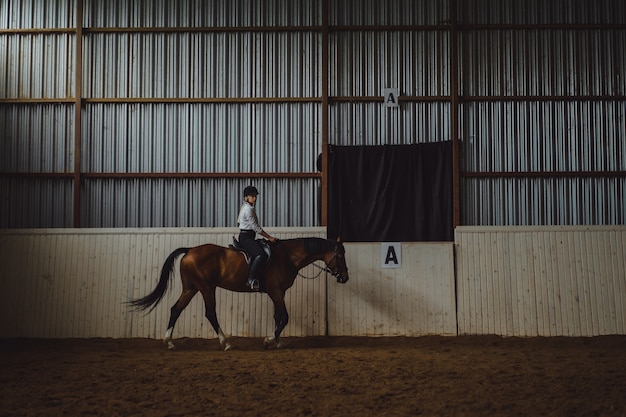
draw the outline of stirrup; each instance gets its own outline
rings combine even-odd
[[[247,283],[247,284],[250,288],[251,289],[255,291],[259,291],[260,290],[259,281],[256,279],[249,279]]]

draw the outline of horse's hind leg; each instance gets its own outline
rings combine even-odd
[[[229,350],[231,347],[219,324],[217,317],[216,310],[216,305],[215,288],[212,288],[201,291],[205,302],[205,311],[206,317],[209,321],[218,336],[219,341],[221,346],[224,351]]]
[[[181,295],[177,301],[171,309],[171,313],[167,329],[165,336],[164,341],[168,346],[168,349],[172,350],[176,348],[172,341],[172,335],[175,324],[182,312],[187,306],[191,300],[195,295],[198,291],[195,289],[184,289]]]

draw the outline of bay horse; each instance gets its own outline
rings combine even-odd
[[[184,253],[180,263],[180,272],[182,284],[182,293],[171,309],[171,313],[164,341],[170,350],[176,348],[171,338],[176,321],[195,295],[200,292],[204,298],[206,315],[217,335],[222,349],[227,350],[231,348],[218,322],[216,311],[216,288],[220,287],[231,291],[242,292],[255,292],[247,286],[248,266],[243,254],[237,250],[212,244],[206,244],[191,248],[178,248],[168,256],[162,268],[159,281],[155,289],[145,297],[129,301],[136,310],[147,310],[152,311],[164,296],[173,273],[175,259]],[[260,290],[270,297],[274,305],[275,329],[273,335],[266,337],[264,343],[266,348],[281,347],[280,336],[289,319],[284,299],[286,291],[292,286],[300,269],[318,260],[324,261],[326,268],[321,268],[336,277],[338,283],[346,283],[349,279],[345,256],[345,250],[340,238],[335,241],[318,238],[300,238],[277,241],[271,244],[271,255]]]

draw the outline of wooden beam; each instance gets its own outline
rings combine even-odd
[[[228,104],[232,103],[237,104],[260,103],[314,103],[321,102],[321,98],[317,97],[243,97],[239,98],[219,97],[206,97],[200,98],[186,97],[180,98],[158,97],[123,97],[119,98],[84,98],[83,103],[114,103],[142,104],[165,103],[183,104],[190,103],[214,103],[219,104],[224,103]]]
[[[83,26],[83,0],[76,0],[76,12],[75,57],[75,105],[74,136],[74,150],[73,203],[73,227],[77,228],[81,227],[80,218],[81,220],[81,180],[82,132],[82,65],[83,53],[82,48]]]
[[[81,179],[178,179],[183,178],[187,179],[202,178],[287,178],[323,178],[323,173],[315,172],[255,172],[251,173],[217,172],[156,172],[152,173],[146,172],[110,172],[88,173],[82,172]],[[520,171],[512,172],[504,171],[492,172],[466,171],[459,174],[461,178],[588,178],[592,177],[599,178],[626,178],[626,171]],[[72,179],[76,176],[74,172],[0,172],[0,178],[61,178]]]
[[[328,226],[328,156],[329,134],[329,51],[328,0],[322,0],[322,30],[321,83],[322,103],[321,107],[322,151],[322,159],[321,198],[321,226]]]
[[[322,28],[318,26],[227,26],[211,26],[209,27],[96,27],[84,28],[84,33],[144,33],[148,34],[157,33],[243,33],[266,32],[272,33],[287,32],[319,32]]]
[[[460,186],[460,158],[459,127],[458,119],[460,110],[459,101],[458,81],[459,75],[458,62],[458,52],[459,54],[458,41],[459,37],[457,27],[457,0],[450,0],[450,58],[450,107],[451,105],[450,114],[451,119],[450,124],[452,144],[452,168],[453,216],[453,227],[461,226],[461,209]]]
[[[461,173],[461,177],[466,178],[626,178],[626,171],[528,171],[514,172],[500,171],[498,172],[465,172]]]
[[[320,178],[322,174],[314,172],[301,172],[297,173],[285,172],[273,172],[275,173],[259,172],[234,173],[226,172],[201,172],[197,173],[189,172],[154,172],[152,173],[82,173],[83,178],[118,179],[186,179],[219,178],[297,178]]]

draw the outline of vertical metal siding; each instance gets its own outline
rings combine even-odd
[[[616,46],[623,43],[626,30],[514,30],[495,30],[485,31],[468,29],[461,32],[462,75],[461,80],[462,95],[472,96],[581,95],[602,95],[613,94],[617,91],[623,91],[624,81],[621,74],[625,63],[623,52],[619,52]]]
[[[334,145],[347,146],[426,143],[450,140],[450,127],[449,123],[450,103],[400,103],[401,109],[384,108],[380,103],[336,103],[330,109],[330,123],[332,127],[331,136]]]
[[[61,104],[51,104],[38,106],[0,106],[0,126],[4,127],[0,135],[0,172],[64,172],[71,171],[73,164],[73,133],[74,113],[68,106]]]
[[[6,1],[0,2],[0,28],[15,29],[32,28],[65,28],[75,26],[75,0],[54,1],[40,0],[20,0],[18,1]]]
[[[446,96],[450,95],[448,58],[449,54],[449,34],[444,31],[424,31],[384,32],[363,30],[359,31],[338,32],[331,36],[330,51],[331,80],[330,96],[358,96],[371,97],[382,96],[382,88],[397,87],[401,96]]]
[[[592,336],[612,334],[624,334],[626,330],[626,242],[626,230],[623,226],[605,227],[571,227],[532,227],[500,228],[460,227],[455,231],[459,334],[494,334],[506,336]]]
[[[496,103],[477,103],[464,105],[465,116],[463,126],[465,132],[462,142],[464,153],[465,168],[471,171],[491,172],[544,171],[613,171],[626,169],[626,160],[622,156],[626,151],[626,128],[618,122],[623,119],[624,103],[587,101],[583,102],[532,102],[520,103],[507,101]]]
[[[600,24],[618,24],[626,22],[626,7],[623,1],[617,0],[588,1],[584,0],[555,0],[548,2],[541,0],[528,0],[524,1],[510,0],[472,0],[459,2],[459,15],[462,15],[464,24]]]
[[[624,210],[626,185],[626,178],[597,179],[593,178],[575,178],[491,179],[476,178],[462,180],[462,199],[465,205],[463,223],[470,225],[586,225],[590,224],[619,225],[626,223],[626,214]],[[504,205],[502,201],[509,201],[510,205]]]
[[[74,96],[73,76],[75,61],[74,57],[75,41],[73,35],[65,34],[5,34],[0,34],[0,64],[0,98],[65,98]]]
[[[303,0],[295,2],[290,0],[260,0],[251,2],[247,0],[223,0],[207,2],[203,0],[183,0],[177,1],[159,0],[147,2],[139,1],[115,0],[106,2],[98,1],[85,1],[85,24],[89,27],[228,27],[255,26],[312,26],[321,24],[321,0]]]
[[[254,180],[254,172],[311,172],[321,149],[319,103],[178,104],[88,104],[83,125],[83,171],[88,172],[250,172],[251,179],[226,181],[216,180],[109,180],[89,180],[86,184],[88,206],[97,212],[84,214],[85,225],[113,227],[152,226],[230,226],[238,208],[240,190],[251,181],[269,187],[265,198],[273,216],[262,224],[269,226],[319,225],[317,180]],[[319,33],[250,33],[133,34],[91,34],[85,40],[85,71],[91,75],[84,89],[87,95],[106,98],[135,97],[288,97],[315,97],[320,95],[319,71],[312,72],[319,64]],[[143,198],[177,202],[171,208],[169,204],[149,210],[137,208]],[[228,197],[228,193],[237,195],[224,209],[219,201]],[[306,196],[306,201],[284,198],[290,196]],[[115,200],[121,202],[113,208],[105,202]],[[124,190],[139,192],[138,198]],[[145,212],[138,219],[134,211]]]
[[[562,101],[557,97],[621,95],[624,90],[623,70],[626,66],[623,49],[615,46],[624,43],[625,30],[473,30],[462,31],[462,95],[505,97],[493,102],[467,102],[462,105],[461,130],[464,170],[476,172],[532,172],[623,171],[625,167],[626,126],[623,122],[625,102],[596,100]],[[624,178],[484,179],[464,179],[463,202],[463,223],[472,225],[555,224],[621,224],[624,220]],[[506,100],[510,96],[555,96],[555,100],[526,101]],[[537,204],[542,199],[549,207]],[[492,17],[484,16],[488,23]]]
[[[266,227],[311,227],[319,224],[320,205],[318,180],[312,179],[303,179],[298,181],[283,179],[255,179],[252,174],[250,179],[136,179],[132,180],[112,179],[85,179],[82,193],[83,203],[92,208],[83,212],[81,222],[86,227],[152,227],[156,224],[168,227],[234,227],[242,200],[241,192],[246,185],[254,184],[261,192],[257,208],[260,223]]]
[[[450,92],[447,58],[449,54],[449,37],[447,32],[440,31],[392,32],[339,32],[331,36],[331,68],[335,69],[331,74],[330,94],[335,96],[362,97],[381,97],[383,88],[398,87],[400,96],[448,96]],[[337,145],[359,145],[404,144],[450,140],[449,127],[450,103],[402,102],[399,109],[386,109],[379,102],[369,103],[340,103],[333,103],[330,109],[330,141]]]
[[[441,24],[449,19],[449,6],[447,2],[432,0],[418,2],[410,0],[346,0],[329,2],[330,15],[329,20],[331,25],[432,25]]]
[[[457,3],[460,40],[460,95],[463,99],[460,118],[463,169],[480,171],[568,170],[621,171],[626,165],[626,103],[610,98],[626,94],[626,29],[625,3],[618,0],[497,1],[473,0]],[[321,97],[321,35],[318,31],[281,31],[280,26],[321,26],[321,1],[247,0],[206,2],[197,0],[143,2],[109,1],[84,1],[84,28],[217,27],[277,26],[277,31],[158,33],[102,33],[86,30],[83,35],[83,94],[86,99],[240,97]],[[321,106],[317,103],[200,104],[136,104],[88,102],[84,104],[82,170],[86,172],[307,172],[321,150]],[[402,103],[399,111],[385,110],[375,103],[333,101],[331,97],[376,97],[383,87],[398,86],[402,95],[446,98],[449,94],[449,30],[355,30],[358,25],[442,25],[450,20],[449,2],[397,0],[349,0],[329,3],[330,43],[330,143],[342,145],[426,143],[450,138],[450,104],[446,102]],[[472,224],[520,222],[526,224],[624,222],[624,179],[549,179],[464,179],[463,221]],[[0,33],[0,99],[70,99],[74,96],[75,36],[70,33]],[[73,172],[73,104],[0,105],[1,140],[0,172]],[[132,180],[88,180],[84,185],[83,207],[93,207],[92,202],[119,193],[113,216],[101,207],[80,215],[114,226],[142,222],[134,209],[144,195],[170,196],[175,186],[198,189],[209,183]],[[0,3],[0,29],[74,28],[76,1],[9,0]],[[286,207],[283,195],[317,195],[318,181],[298,178],[290,182],[276,179],[266,183],[278,193],[269,211],[284,213],[273,224],[286,225],[302,216],[304,225],[319,224],[317,202],[303,211],[300,202],[290,200]],[[155,219],[151,226],[200,222],[203,215],[193,199],[174,208],[158,207],[148,218]],[[597,24],[592,28],[519,30],[471,27],[475,24]],[[8,208],[15,216],[3,224],[39,224],[45,213],[27,222],[15,207]],[[513,101],[471,102],[471,97],[487,95],[513,97]],[[599,96],[592,100],[548,101],[546,96]],[[469,190],[493,190],[505,200],[497,201]],[[216,207],[217,221],[226,224],[227,209]],[[228,190],[223,181],[214,186],[219,197]],[[527,95],[544,96],[538,102],[517,100]],[[54,213],[67,209],[64,204],[53,208]],[[66,189],[65,179],[53,187]]]
[[[108,98],[140,97],[145,98],[221,98],[260,97],[264,98],[281,97],[319,97],[321,93],[319,69],[320,55],[320,35],[316,32],[252,32],[239,33],[88,33],[84,41],[84,57],[83,71],[87,76],[82,91],[87,97]]]
[[[215,189],[210,185],[221,180],[139,180],[88,180],[85,185],[88,198],[84,201],[91,211],[111,211],[100,206],[108,201],[136,198],[131,191],[132,184],[142,184],[141,198],[148,198],[144,204],[156,201],[145,193],[170,185],[180,186],[180,191],[164,189],[157,197],[177,202],[177,211],[151,218],[153,223],[135,224],[124,220],[140,202],[131,202],[124,210],[127,214],[116,220],[99,223],[102,219],[98,213],[86,213],[86,226],[99,227],[122,227],[166,225],[193,226],[232,226],[231,217],[220,208],[220,200],[229,198],[239,203],[240,190],[252,180],[259,185],[277,184],[264,195],[274,215],[265,225],[278,226],[312,226],[318,224],[317,179],[283,180],[254,180],[254,172],[311,172],[315,170],[315,160],[320,152],[318,107],[314,104],[236,105],[190,104],[180,105],[102,104],[89,106],[90,115],[84,119],[83,170],[89,172],[249,172],[251,180],[232,180],[227,183],[231,190]],[[203,221],[203,211],[216,212]],[[297,199],[286,199],[285,196],[304,197],[305,201]],[[193,213],[191,222],[182,213]],[[154,129],[157,120],[162,124],[161,128]],[[195,192],[187,191],[190,187],[199,187]],[[198,191],[203,197],[198,201],[195,196]],[[277,113],[281,116],[274,119],[270,116]],[[234,139],[225,141],[226,136]]]
[[[71,180],[63,180],[43,178],[30,178],[18,179],[10,178],[0,178],[0,229],[9,228],[30,228],[63,227],[71,223],[73,208],[73,186]]]

